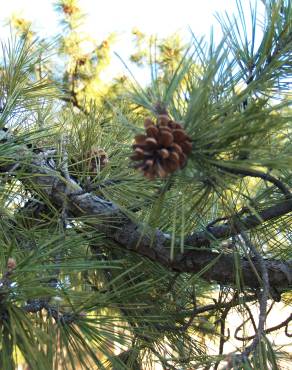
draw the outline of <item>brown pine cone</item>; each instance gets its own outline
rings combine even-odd
[[[94,177],[105,167],[108,162],[108,157],[106,153],[103,149],[93,146],[92,148],[81,155],[75,158],[71,159],[71,166],[70,171],[73,176],[79,177],[81,173],[85,173],[89,176]]]
[[[134,161],[138,161],[139,162],[133,166],[142,171],[144,175],[150,179],[157,177],[165,178],[168,175],[182,168],[186,165],[188,155],[191,153],[192,149],[191,139],[180,124],[171,120],[168,115],[159,115],[156,124],[149,118],[145,118],[144,125],[147,134],[136,135],[135,140],[135,144],[133,145],[134,153],[130,158]]]
[[[94,148],[94,146],[91,150],[86,152],[84,156],[85,160],[86,169],[87,169],[89,173],[93,174],[97,174],[101,169],[105,167],[105,166],[108,162],[108,157],[106,153],[103,149],[99,148]]]

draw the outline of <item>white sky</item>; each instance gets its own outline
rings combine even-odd
[[[96,34],[105,34],[111,31],[123,31],[128,30],[135,26],[146,32],[152,33],[167,34],[175,31],[180,28],[184,29],[190,26],[193,30],[207,33],[214,20],[212,15],[217,11],[234,11],[236,7],[236,0],[149,0],[145,1],[133,0],[107,0],[103,1],[95,0],[80,0],[80,5],[88,14],[88,27]],[[13,12],[22,12],[23,15],[34,21],[37,21],[38,25],[47,29],[50,33],[57,24],[55,12],[53,10],[54,1],[50,0],[0,0],[0,12],[2,20],[7,17]],[[243,0],[243,5],[248,7],[249,0]]]
[[[215,36],[220,37],[220,28],[214,16],[216,12],[223,13],[226,9],[229,14],[236,12],[236,0],[148,0],[144,1],[134,0],[80,0],[80,6],[87,15],[86,30],[93,37],[101,41],[111,32],[117,32],[119,36],[113,48],[125,61],[130,54],[132,45],[131,30],[135,27],[147,34],[156,34],[162,38],[179,30],[186,40],[190,40],[190,29],[198,36],[207,35],[214,24]],[[33,22],[35,30],[39,31],[41,36],[51,36],[61,30],[58,24],[58,16],[53,7],[54,0],[0,0],[0,23],[1,39],[9,35],[9,28],[3,29],[4,24],[14,11]],[[121,62],[116,59],[113,63],[115,71],[123,70]],[[243,7],[248,13],[249,5],[249,0],[242,0]],[[257,0],[250,0],[253,5]],[[262,2],[258,1],[259,7]]]

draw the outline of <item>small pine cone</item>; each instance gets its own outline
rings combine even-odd
[[[168,115],[159,115],[157,119],[157,125],[150,118],[146,118],[144,122],[146,133],[135,136],[135,144],[133,145],[134,153],[130,158],[138,163],[133,166],[142,171],[144,175],[150,179],[157,177],[164,178],[170,174],[182,168],[186,165],[188,155],[191,153],[192,149],[191,139],[180,124],[171,120]]]
[[[14,258],[9,257],[7,261],[7,270],[10,271],[14,270],[16,267],[16,262]]]
[[[96,174],[102,169],[103,169],[108,162],[108,157],[106,153],[103,149],[94,147],[90,149],[92,150],[86,152],[84,156],[85,160],[85,164],[87,171],[91,174]]]

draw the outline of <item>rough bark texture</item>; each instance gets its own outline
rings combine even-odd
[[[186,239],[187,252],[176,255],[174,260],[170,260],[169,245],[170,236],[158,230],[151,230],[147,232],[121,212],[116,205],[90,193],[84,193],[81,187],[72,179],[65,179],[49,165],[47,152],[36,154],[29,166],[25,165],[28,172],[23,180],[28,187],[41,189],[44,194],[58,207],[62,207],[65,200],[67,209],[71,216],[78,218],[90,216],[90,224],[98,231],[103,233],[118,245],[159,263],[169,269],[180,272],[199,273],[208,265],[212,265],[200,275],[205,279],[223,284],[235,284],[235,274],[234,257],[232,253],[224,253],[220,254],[207,250],[190,249],[204,246],[208,247],[214,239],[225,239],[239,232],[230,221],[223,225],[210,227],[207,231],[195,232]],[[268,259],[265,260],[269,275],[269,279],[271,286],[281,291],[292,287],[292,261],[284,262],[278,260]],[[240,221],[245,230],[251,229],[266,221],[278,218],[292,212],[292,199],[287,199],[262,211],[256,216],[248,216]],[[256,261],[251,262],[242,258],[240,262],[243,281],[244,286],[254,288],[259,287],[261,283],[254,270],[259,271]]]

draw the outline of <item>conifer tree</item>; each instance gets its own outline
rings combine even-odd
[[[269,326],[269,315],[280,307],[291,305],[292,260],[291,243],[292,186],[291,95],[292,4],[290,0],[265,0],[265,17],[260,23],[256,9],[250,9],[250,29],[239,0],[237,15],[218,17],[224,35],[220,42],[192,37],[192,43],[183,50],[177,43],[153,42],[149,58],[152,80],[146,87],[139,85],[132,76],[105,88],[103,96],[94,96],[100,71],[107,62],[107,44],[96,44],[91,53],[83,55],[76,27],[82,19],[77,0],[61,0],[56,8],[63,13],[68,33],[56,43],[39,39],[24,21],[16,24],[20,33],[3,44],[0,68],[0,212],[1,267],[0,290],[0,369],[11,370],[22,364],[33,370],[68,369],[284,369],[291,356],[272,342],[271,335],[277,331],[291,339],[291,316],[280,317],[277,326]],[[51,53],[56,44],[64,66],[62,72]],[[231,332],[230,316],[236,314],[241,324]],[[232,338],[237,342],[233,352],[225,349]],[[135,61],[140,63],[146,55],[138,49]],[[250,333],[244,328],[252,324]]]

